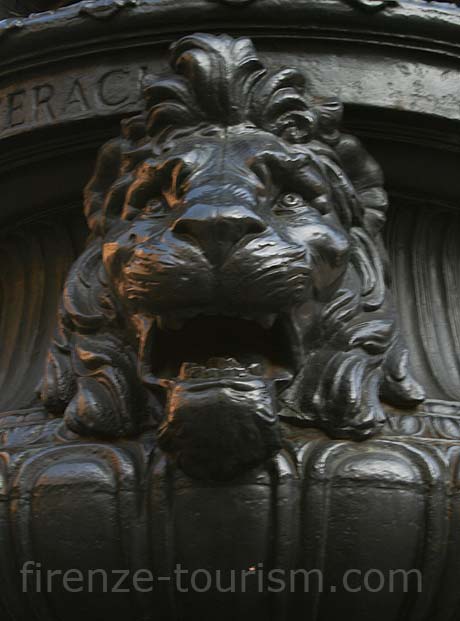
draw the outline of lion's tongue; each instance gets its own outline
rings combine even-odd
[[[210,378],[243,377],[254,376],[261,377],[264,373],[264,368],[262,363],[251,363],[247,367],[234,358],[216,357],[210,357],[204,365],[191,362],[186,362],[182,363],[179,373],[179,379],[191,379]]]

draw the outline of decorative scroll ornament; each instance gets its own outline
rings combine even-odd
[[[122,122],[122,134],[101,148],[94,176],[85,190],[85,211],[93,239],[68,276],[59,316],[59,328],[49,354],[42,392],[45,405],[77,434],[116,437],[138,434],[147,427],[157,426],[160,444],[191,476],[226,479],[269,458],[281,448],[278,416],[323,428],[333,436],[362,439],[378,432],[385,419],[381,401],[408,408],[423,400],[423,392],[408,373],[408,355],[398,331],[381,237],[387,206],[380,168],[354,137],[339,132],[342,107],[336,100],[312,101],[305,93],[305,77],[294,67],[271,71],[261,63],[250,40],[203,34],[183,38],[171,48],[172,75],[145,81],[146,112]]]

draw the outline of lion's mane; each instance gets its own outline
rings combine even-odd
[[[252,124],[294,145],[307,145],[329,180],[337,214],[353,240],[350,274],[339,291],[323,308],[318,332],[319,338],[292,385],[282,394],[282,416],[325,428],[331,435],[361,438],[377,431],[384,416],[381,399],[399,407],[411,407],[423,399],[423,392],[408,372],[408,354],[399,332],[390,293],[386,254],[380,237],[388,206],[380,168],[354,137],[340,133],[342,107],[336,100],[312,101],[305,93],[305,78],[298,70],[286,68],[272,73],[262,65],[249,39],[235,39],[225,36],[198,35],[185,37],[172,47],[173,77],[149,78],[145,85],[146,112],[123,121],[120,137],[106,143],[100,151],[94,175],[85,190],[85,212],[91,235],[88,247],[69,273],[60,309],[58,331],[50,349],[41,394],[48,411],[65,418],[68,425],[78,433],[116,437],[138,433],[161,418],[161,405],[144,384],[141,351],[144,344],[128,339],[126,322],[102,265],[101,250],[103,237],[115,227],[121,216],[138,165],[169,148],[176,138],[213,126]]]

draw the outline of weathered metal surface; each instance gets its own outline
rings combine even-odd
[[[452,3],[336,1],[170,2],[94,1],[0,22],[0,155],[2,272],[0,463],[0,615],[8,620],[137,619],[289,619],[297,613],[318,621],[352,619],[454,621],[459,618],[458,470],[460,442],[457,214],[458,200],[460,11]],[[105,571],[111,589],[69,589],[60,578],[66,572]],[[132,577],[139,569],[154,576],[151,590],[132,588]],[[201,591],[189,582],[194,572],[207,570],[214,585]],[[186,38],[173,49],[172,67],[167,64],[170,41],[199,29],[209,34]],[[84,197],[89,233],[80,214],[80,195],[95,166],[96,150],[103,145]],[[128,591],[114,593],[118,572],[128,572]],[[230,581],[233,570],[241,581],[229,594],[214,586]],[[380,589],[361,583],[369,571],[386,582]],[[248,42],[213,35],[253,35],[260,60]],[[389,211],[377,161],[383,166],[390,195]],[[313,571],[308,588],[292,570]],[[177,582],[177,567],[186,571],[187,592]],[[346,104],[343,123],[337,96]]]

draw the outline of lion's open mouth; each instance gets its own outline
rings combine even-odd
[[[179,324],[168,322],[161,318],[157,322],[151,360],[153,376],[165,380],[182,379],[216,381],[232,378],[255,376],[271,380],[280,388],[285,387],[291,380],[297,365],[293,337],[289,329],[289,322],[282,317],[265,316],[255,320],[221,316],[197,316]]]

